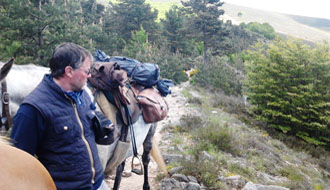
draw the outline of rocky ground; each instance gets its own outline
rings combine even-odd
[[[162,136],[163,135],[161,132],[164,127],[172,125],[177,125],[182,115],[186,114],[190,110],[185,106],[186,102],[185,97],[181,94],[181,90],[189,83],[184,83],[180,85],[172,87],[171,88],[172,93],[165,98],[169,106],[169,112],[167,118],[162,121],[158,123],[157,129],[154,137],[158,143],[161,149],[166,149],[166,145],[170,143],[164,142]],[[130,172],[131,168],[131,159],[127,159],[125,168],[124,172],[124,176],[121,181],[120,190],[142,190],[143,184],[143,175],[141,176]],[[157,176],[160,173],[156,162],[155,162],[152,157],[149,166],[149,182],[152,190],[156,190],[160,189],[161,182],[157,180]],[[114,181],[110,176],[106,181],[111,188],[113,185]],[[139,154],[141,155],[143,151],[143,147],[139,147]]]

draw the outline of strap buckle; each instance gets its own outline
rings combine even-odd
[[[2,95],[2,102],[4,105],[8,105],[9,103],[9,93],[7,92],[3,92]]]

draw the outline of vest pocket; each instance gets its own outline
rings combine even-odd
[[[70,122],[72,119],[68,117],[66,117],[66,121],[62,119],[57,120],[63,122],[54,122],[52,126],[52,128],[53,134],[50,136],[52,141],[56,141],[56,144],[61,144],[61,146],[65,145],[66,144],[70,144],[75,141],[75,135],[76,137],[78,132]]]

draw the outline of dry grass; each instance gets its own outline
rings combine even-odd
[[[226,19],[230,18],[235,19],[233,23],[250,22],[268,23],[274,28],[276,32],[287,35],[303,39],[309,41],[321,41],[326,40],[330,41],[330,33],[317,28],[302,24],[298,22],[288,15],[274,12],[258,10],[258,9],[249,8],[226,3],[222,6],[225,11],[226,16],[227,15]],[[243,16],[238,16],[239,11]]]

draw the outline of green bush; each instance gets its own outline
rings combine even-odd
[[[242,165],[234,163],[232,164],[230,164],[228,168],[230,172],[237,174],[238,174],[247,178],[248,179],[252,179],[254,178],[253,171],[247,166]]]
[[[254,106],[254,111],[262,120],[267,121],[270,126],[290,135],[294,135],[314,145],[323,145],[329,148],[330,142],[330,100],[330,88],[329,84],[330,78],[330,53],[328,44],[319,45],[315,48],[305,45],[301,42],[292,40],[284,41],[278,40],[268,45],[264,46],[260,44],[254,47],[254,50],[248,51],[249,57],[246,62],[247,78],[246,84],[248,97]]]
[[[198,72],[191,78],[194,80],[194,84],[195,84],[202,87],[210,87],[217,90],[221,89],[222,90],[228,95],[241,95],[242,93],[242,87],[241,80],[237,74],[237,70],[231,66],[230,67],[229,60],[224,57],[213,57],[210,64],[204,65],[206,64],[198,64],[197,66]]]
[[[255,32],[259,34],[260,34],[266,38],[270,40],[274,39],[276,35],[275,36],[275,31],[273,27],[270,24],[266,23],[261,24],[257,22],[251,22],[246,25],[245,24],[245,29],[249,30],[250,31]]]
[[[205,143],[201,143],[195,145],[191,148],[194,156],[194,158],[187,160],[183,160],[181,164],[183,167],[184,165],[183,173],[186,175],[190,175],[196,177],[198,180],[200,182],[206,186],[210,189],[222,189],[223,185],[217,178],[218,178],[219,173],[221,166],[221,161],[203,159],[202,155],[203,155],[202,151],[205,151],[205,146],[210,146]]]
[[[290,180],[295,181],[301,181],[305,180],[304,176],[302,175],[298,169],[293,166],[286,166],[279,170],[279,173],[284,177],[288,177]]]
[[[230,130],[227,125],[222,126],[218,124],[207,123],[205,126],[198,128],[199,129],[194,132],[194,134],[193,138],[199,142],[207,142],[212,145],[213,145],[219,150],[230,153],[234,154],[238,154],[234,146],[234,141],[231,133]]]

